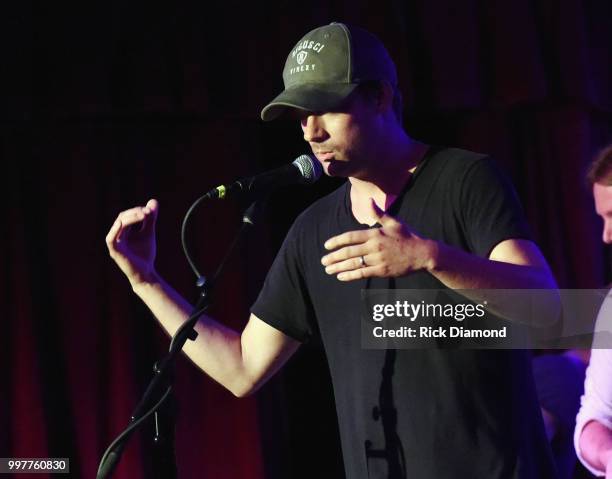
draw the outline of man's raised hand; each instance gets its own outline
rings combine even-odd
[[[156,253],[155,227],[159,204],[155,199],[150,199],[145,206],[140,206],[129,209],[120,213],[106,236],[106,243],[111,257],[126,276],[133,287],[152,278],[154,274],[154,264]]]

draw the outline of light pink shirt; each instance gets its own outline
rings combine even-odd
[[[597,476],[605,476],[605,471],[596,469],[583,458],[579,445],[580,434],[589,421],[595,420],[612,430],[612,351],[609,344],[598,343],[599,334],[603,333],[612,332],[612,299],[609,293],[599,311],[596,325],[592,351],[589,365],[586,371],[585,386],[585,392],[581,399],[581,406],[576,419],[576,426],[574,434],[574,445],[578,458],[587,469]],[[601,348],[605,347],[608,349],[597,349]],[[604,334],[600,337],[604,339]]]

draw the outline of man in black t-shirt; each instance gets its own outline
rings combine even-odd
[[[204,316],[197,325],[198,339],[185,345],[186,354],[206,373],[240,397],[257,390],[310,336],[320,335],[330,365],[338,413],[347,478],[550,478],[554,473],[533,386],[528,358],[522,351],[449,350],[370,350],[361,348],[359,318],[360,290],[374,288],[528,289],[556,287],[549,269],[537,246],[532,242],[513,188],[488,158],[461,150],[430,147],[408,137],[401,125],[401,101],[394,64],[378,39],[362,29],[334,23],[308,32],[289,53],[283,74],[285,90],[261,111],[263,121],[289,113],[300,121],[304,137],[327,174],[349,179],[343,186],[307,209],[295,222],[272,267],[245,329],[239,334]],[[154,270],[154,227],[159,205],[152,199],[146,205],[121,212],[106,238],[110,253],[139,295],[171,335],[185,320],[191,307]]]

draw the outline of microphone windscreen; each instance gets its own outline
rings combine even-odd
[[[304,154],[295,159],[293,163],[299,170],[303,178],[302,182],[308,184],[316,182],[320,177],[323,170],[321,165],[318,160],[309,155]]]

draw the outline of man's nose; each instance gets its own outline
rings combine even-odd
[[[301,120],[301,124],[305,141],[310,143],[313,142],[319,142],[324,140],[326,136],[326,133],[321,120],[320,116],[312,114],[307,116]]]

